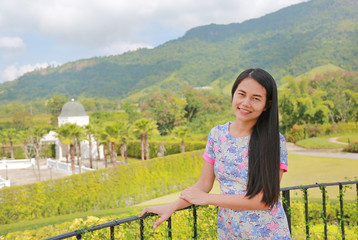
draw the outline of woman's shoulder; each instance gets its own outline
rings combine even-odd
[[[224,134],[227,134],[228,132],[228,127],[230,123],[231,122],[228,122],[224,124],[220,124],[212,128],[209,134],[212,138],[216,136],[220,136]]]
[[[220,124],[212,128],[210,132],[216,132],[214,133],[223,132],[221,133],[226,132],[228,131],[228,127],[230,123],[231,122],[228,122],[224,124]]]

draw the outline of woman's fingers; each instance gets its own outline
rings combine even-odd
[[[153,228],[155,229],[166,220],[169,218],[165,216],[161,216],[161,218],[157,221],[154,223]]]

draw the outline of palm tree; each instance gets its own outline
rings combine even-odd
[[[119,136],[120,127],[118,123],[113,123],[115,124],[107,125],[105,128],[105,132],[107,136],[107,139],[109,143],[110,153],[111,161],[113,164],[113,166],[116,166],[116,159],[117,155],[115,146],[115,142],[118,140]]]
[[[181,153],[184,153],[185,152],[185,148],[184,137],[186,134],[188,130],[189,129],[185,126],[181,126],[174,128],[173,132],[174,136],[181,138]]]
[[[89,154],[90,168],[93,168],[93,164],[92,163],[93,159],[92,152],[92,143],[93,129],[93,127],[94,129],[93,124],[89,123],[91,124],[86,125],[84,130],[85,138],[88,140],[89,144]]]
[[[81,130],[79,129],[82,128],[78,126],[78,125],[70,123],[68,123],[61,125],[57,130],[57,135],[62,143],[66,145],[70,145],[70,156],[71,162],[72,174],[75,174],[75,152],[74,147],[76,142],[76,138]]]
[[[128,163],[127,156],[127,144],[126,146],[127,141],[131,136],[131,127],[128,122],[122,122],[118,125],[119,129],[119,137],[121,148],[121,153],[122,161],[126,163]]]
[[[136,121],[133,126],[133,131],[138,134],[139,134],[141,141],[141,159],[144,160],[144,150],[145,152],[146,160],[150,159],[149,155],[149,151],[148,136],[153,135],[158,135],[159,133],[158,128],[157,130],[157,125],[156,121],[149,119],[147,119],[143,118]]]
[[[18,133],[16,130],[17,129],[11,128],[7,128],[9,129],[3,129],[3,132],[2,133],[5,138],[9,141],[10,145],[10,151],[11,159],[14,159],[14,140],[16,137]]]
[[[90,125],[91,131],[95,139],[97,147],[97,170],[98,168],[98,162],[100,159],[100,145],[103,145],[101,141],[101,139],[103,128],[101,122],[98,120],[93,120],[95,121],[91,121]]]

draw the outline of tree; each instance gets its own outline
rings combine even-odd
[[[30,133],[28,130],[23,130],[21,131],[20,131],[18,136],[20,141],[23,143],[23,152],[24,150],[25,159],[29,159],[30,157],[28,149],[28,145],[29,141]]]
[[[186,126],[180,126],[175,128],[174,128],[173,132],[174,136],[181,138],[181,153],[184,153],[185,152],[185,148],[184,137],[187,133],[188,129]]]
[[[184,96],[186,100],[185,113],[185,117],[188,121],[192,121],[198,114],[201,114],[209,108],[210,104],[209,100],[206,97],[202,91],[198,91],[196,90],[192,87],[188,85],[183,85],[182,88],[182,93]]]
[[[58,123],[58,117],[60,114],[63,106],[68,100],[66,97],[61,94],[57,94],[59,95],[54,95],[49,99],[45,102],[45,104],[48,109],[48,110],[51,115],[51,120],[52,124],[57,125]]]
[[[68,145],[70,145],[70,156],[71,162],[72,174],[75,174],[75,149],[76,138],[81,130],[78,128],[82,128],[81,127],[75,124],[70,123],[66,123],[57,128],[56,133],[57,131],[57,136],[63,144]]]
[[[21,111],[13,114],[12,119],[13,123],[16,128],[17,129],[22,130],[27,128],[32,125],[32,115],[27,111]]]
[[[2,129],[2,134],[8,141],[10,145],[10,153],[11,159],[14,159],[14,140],[16,139],[18,132],[13,128]]]
[[[166,91],[164,94],[160,93],[153,94],[150,100],[146,103],[142,104],[142,110],[147,111],[152,119],[156,121],[158,125],[158,129],[162,135],[165,135],[172,131],[173,128],[180,125],[184,122],[185,118],[185,107],[187,103],[185,99],[177,97],[172,91]]]
[[[127,122],[119,122],[119,136],[120,146],[122,161],[125,161],[123,162],[128,163],[127,156],[127,141],[130,137],[131,139],[131,127],[129,123]]]
[[[35,159],[37,163],[39,175],[39,180],[41,179],[40,170],[40,155],[41,147],[40,141],[44,135],[48,132],[47,129],[41,127],[35,126],[29,130],[29,144],[35,151]]]
[[[333,103],[329,100],[325,100],[326,92],[319,90],[313,89],[309,87],[309,79],[305,78],[297,82],[292,76],[287,76],[281,80],[281,86],[279,89],[279,100],[280,124],[283,132],[285,132],[292,128],[296,124],[301,125],[307,123],[323,123],[328,121],[329,117],[330,107],[333,107]]]
[[[111,161],[114,167],[115,165],[116,167],[116,159],[117,155],[116,151],[115,144],[119,137],[119,126],[117,123],[113,123],[115,124],[108,125],[104,128],[106,136],[107,134],[107,139],[109,143],[110,153]]]
[[[149,155],[149,149],[148,136],[160,134],[157,128],[157,123],[151,119],[147,119],[143,118],[136,121],[133,126],[133,131],[138,134],[141,140],[141,159],[144,160],[144,152],[147,160],[150,158]]]
[[[89,123],[90,124],[86,125],[84,131],[85,139],[87,139],[89,144],[89,154],[90,168],[93,168],[93,162],[92,164],[93,160],[92,147],[92,139],[95,126],[93,124]]]

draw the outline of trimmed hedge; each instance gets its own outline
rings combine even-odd
[[[29,220],[72,213],[129,206],[167,194],[175,192],[195,183],[199,177],[203,161],[202,159],[203,151],[197,151],[181,154],[177,154],[151,160],[104,169],[79,174],[59,179],[39,182],[32,184],[10,187],[6,187],[0,190],[0,224],[6,224],[24,220]]]
[[[181,152],[181,142],[179,141],[170,141],[150,140],[149,142],[148,140],[149,146],[150,158],[156,158],[158,154],[162,141],[166,150],[164,154],[164,156],[166,156],[179,153]],[[141,144],[140,140],[131,140],[127,142],[127,152],[128,156],[136,158],[141,158]],[[185,152],[189,152],[197,150],[205,149],[206,145],[206,142],[202,141],[187,141],[189,142],[185,142]]]

